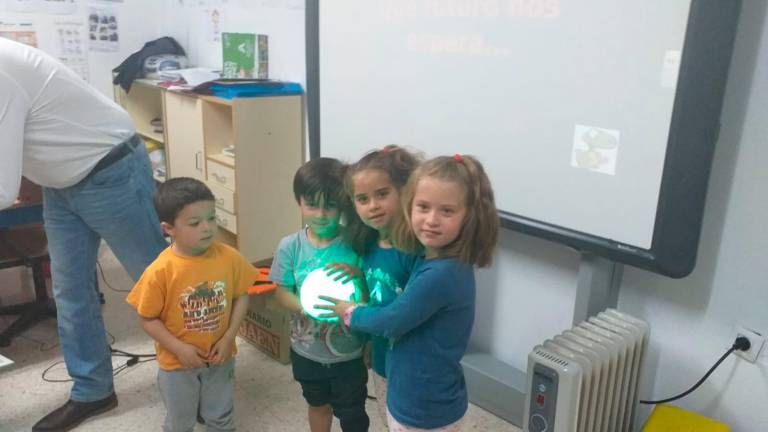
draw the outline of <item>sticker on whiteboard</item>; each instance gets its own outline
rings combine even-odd
[[[615,171],[619,145],[620,134],[618,130],[606,129],[597,127],[575,124],[574,141],[571,162],[571,166],[575,168],[584,169],[611,175],[615,175]]]
[[[660,83],[662,87],[669,88],[673,88],[676,86],[681,58],[681,50],[669,50],[665,52],[662,66],[661,79]]]

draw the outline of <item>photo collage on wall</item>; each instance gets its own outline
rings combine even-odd
[[[117,12],[114,9],[106,7],[96,7],[92,6],[89,10],[88,21],[90,45],[92,51],[118,51],[119,47],[119,32]]]

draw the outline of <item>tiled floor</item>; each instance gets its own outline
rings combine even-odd
[[[50,379],[68,379],[57,342],[55,321],[49,320],[32,328],[22,336],[15,339],[10,347],[0,348],[0,354],[14,360],[14,365],[0,369],[0,432],[13,431],[29,431],[38,418],[65,402],[71,383],[49,383],[42,380],[41,375],[46,368],[55,364],[46,376]],[[236,409],[238,431],[307,431],[306,407],[298,385],[292,379],[290,367],[277,363],[238,338]],[[156,388],[156,362],[149,362],[130,367],[115,377],[115,384],[119,400],[119,408],[86,422],[75,430],[100,432],[115,431],[160,430],[165,411]],[[106,298],[104,313],[107,329],[115,340],[113,347],[133,353],[153,353],[152,341],[139,327],[134,312],[124,301],[125,293],[112,290],[100,279],[101,288]],[[463,430],[468,431],[520,431],[516,427],[475,406],[471,406]],[[106,279],[114,289],[127,290],[133,285],[108,248],[103,247],[100,256]],[[386,431],[373,401],[369,401],[368,412],[371,418],[371,431]],[[1,298],[6,305],[13,302],[5,289]],[[125,363],[125,358],[115,358],[113,364],[116,369]],[[0,328],[4,328],[10,321],[10,317],[0,317]],[[340,430],[336,421],[333,430]]]

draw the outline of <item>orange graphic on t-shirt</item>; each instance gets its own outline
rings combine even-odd
[[[227,307],[227,301],[225,293],[225,285],[224,281],[212,281],[202,283],[194,287],[189,287],[181,293],[179,300],[185,329],[189,331],[200,332],[214,332],[218,330]]]

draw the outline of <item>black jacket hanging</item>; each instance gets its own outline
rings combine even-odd
[[[163,37],[152,41],[148,42],[138,51],[132,54],[112,71],[118,74],[113,78],[113,84],[119,84],[128,93],[133,81],[138,78],[142,78],[144,60],[150,56],[162,54],[167,54],[186,55],[184,49],[171,37]]]

